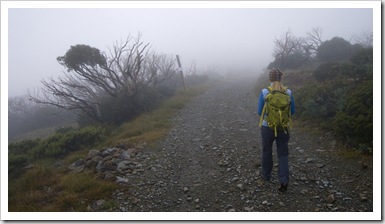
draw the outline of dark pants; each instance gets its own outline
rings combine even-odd
[[[274,140],[276,141],[278,161],[278,179],[280,184],[287,184],[289,181],[289,176],[288,153],[288,144],[290,137],[289,133],[285,133],[284,131],[277,131],[277,137],[275,137],[274,130],[268,127],[262,126],[261,129],[263,150],[262,151],[262,174],[265,180],[270,180],[273,166],[272,149],[273,144]]]

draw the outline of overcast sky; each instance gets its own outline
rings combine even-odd
[[[373,32],[373,8],[308,8],[304,9],[292,8],[170,8],[118,8],[112,9],[106,8],[92,9],[80,8],[8,8],[8,90],[9,96],[24,94],[27,88],[32,89],[38,87],[41,79],[61,75],[64,69],[55,59],[59,56],[63,56],[72,45],[81,44],[86,44],[106,52],[117,41],[123,40],[130,34],[135,36],[140,32],[144,42],[151,44],[151,48],[157,52],[180,56],[185,69],[195,61],[198,70],[203,70],[213,66],[225,71],[229,69],[254,70],[257,74],[273,60],[274,39],[279,37],[290,28],[293,35],[299,37],[305,37],[307,32],[316,27],[322,28],[324,41],[336,36],[350,40],[356,35],[360,35],[364,32]]]

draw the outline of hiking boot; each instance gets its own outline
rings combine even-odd
[[[280,192],[284,192],[287,191],[288,184],[283,184],[283,182],[280,186],[280,188],[278,189]]]

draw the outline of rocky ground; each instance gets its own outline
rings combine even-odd
[[[159,149],[104,149],[111,152],[119,150],[125,153],[125,159],[118,164],[118,171],[106,176],[115,178],[123,187],[112,195],[115,202],[114,208],[105,206],[105,199],[98,200],[89,206],[90,211],[151,212],[282,212],[373,212],[373,175],[372,162],[360,159],[351,159],[339,156],[338,149],[332,137],[313,134],[305,129],[295,126],[291,132],[289,161],[290,165],[290,180],[288,191],[284,193],[278,191],[277,172],[277,158],[275,153],[273,177],[269,183],[264,181],[259,177],[261,152],[260,128],[258,127],[259,117],[257,113],[257,96],[259,92],[255,90],[256,81],[251,79],[243,80],[224,80],[214,86],[204,94],[197,97],[174,119],[175,125],[167,137],[159,143]]]

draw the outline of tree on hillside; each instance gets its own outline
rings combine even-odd
[[[317,58],[322,61],[335,61],[346,60],[350,58],[353,54],[355,51],[356,47],[351,44],[351,43],[340,37],[335,37],[330,40],[328,40],[324,42],[318,47],[317,52]]]
[[[365,48],[369,48],[373,47],[373,33],[371,32],[362,32],[361,35],[355,35],[353,38],[354,42],[358,44]]]
[[[293,36],[289,28],[281,37],[274,40],[275,45],[273,53],[275,60],[269,64],[268,68],[277,67],[284,69],[289,68],[296,68],[301,66],[305,64],[311,60],[312,52],[312,45],[308,43],[305,38],[297,37]]]
[[[316,55],[318,47],[323,43],[322,36],[322,29],[318,27],[314,28],[311,28],[313,29],[309,32],[307,32],[306,42],[307,48],[312,57]]]
[[[149,51],[149,44],[144,44],[140,39],[140,35],[136,38],[129,36],[125,41],[117,42],[109,51],[109,55],[101,53],[99,49],[84,45],[71,46],[64,56],[58,57],[57,61],[68,70],[61,76],[56,79],[52,78],[42,81],[43,87],[41,96],[39,93],[29,94],[31,100],[37,103],[51,105],[68,110],[74,111],[81,116],[87,117],[93,121],[103,121],[103,116],[100,109],[102,103],[107,97],[114,98],[127,99],[135,95],[140,89],[153,87],[174,75],[177,69],[173,57]],[[120,103],[126,103],[129,101],[120,101]]]

